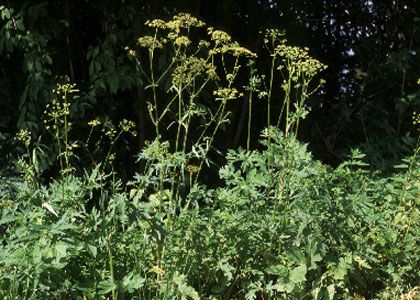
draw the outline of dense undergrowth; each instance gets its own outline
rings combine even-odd
[[[273,129],[265,132],[262,141],[268,148],[263,151],[230,151],[227,156],[228,163],[219,171],[224,186],[212,191],[201,185],[195,185],[176,207],[170,200],[169,190],[158,190],[159,182],[171,182],[171,169],[179,163],[172,154],[155,153],[149,156],[150,172],[138,176],[126,187],[99,172],[100,166],[83,176],[67,175],[49,184],[35,187],[29,182],[18,178],[2,181],[1,190],[1,295],[2,299],[62,299],[75,298],[99,299],[111,296],[115,299],[312,299],[394,299],[418,284],[419,247],[418,213],[419,189],[419,160],[416,154],[405,162],[402,170],[389,177],[381,177],[363,170],[364,164],[358,153],[334,170],[312,159],[305,146]],[[102,206],[89,208],[89,203],[96,194]]]
[[[167,23],[157,19],[148,23],[154,33],[139,39],[138,43],[147,52],[146,60],[133,50],[126,49],[147,82],[146,92],[150,93],[149,117],[157,136],[140,151],[138,159],[139,170],[131,180],[122,180],[114,169],[115,149],[122,134],[134,134],[132,121],[122,121],[117,127],[100,119],[89,122],[90,134],[85,142],[71,135],[73,126],[72,108],[78,91],[70,84],[59,85],[44,115],[45,135],[35,140],[29,131],[21,131],[17,137],[24,151],[15,163],[20,175],[2,177],[0,184],[0,298],[5,299],[404,299],[414,299],[419,282],[419,237],[420,163],[418,142],[410,155],[385,176],[370,169],[361,152],[353,150],[346,161],[334,168],[313,159],[305,145],[296,139],[300,124],[308,112],[305,101],[323,83],[313,83],[325,66],[308,55],[308,50],[288,46],[278,30],[267,31],[265,43],[273,59],[272,76],[257,76],[252,61],[255,55],[231,40],[225,32],[208,28],[209,40],[191,41],[187,34],[205,24],[183,13]],[[230,123],[229,103],[245,95],[251,112],[254,96],[266,99],[269,114],[274,71],[283,73],[284,104],[279,116],[268,116],[267,127],[260,136],[261,150],[250,150],[251,113],[248,122],[247,149],[230,150],[223,154],[226,162],[218,172],[218,188],[208,188],[205,179],[206,170],[217,168],[211,158],[214,140],[219,137],[220,128]],[[165,47],[171,48],[173,59],[165,66],[154,70],[155,56]],[[108,149],[95,159],[95,148],[104,144],[90,140],[95,129],[108,139]],[[235,78],[241,74],[246,65],[250,85],[244,88],[235,87]],[[56,168],[58,175],[50,179],[43,174],[50,168]],[[160,85],[168,87],[164,98],[157,89]],[[207,89],[212,91],[213,99],[202,96]],[[89,157],[92,163],[84,162],[78,157]]]

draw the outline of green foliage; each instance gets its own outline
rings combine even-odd
[[[214,191],[196,184],[180,203],[171,202],[170,190],[161,188],[172,178],[171,172],[186,159],[168,152],[168,145],[152,142],[138,157],[147,160],[147,172],[137,175],[126,189],[118,182],[107,188],[110,178],[100,172],[101,165],[81,178],[68,174],[46,186],[35,188],[25,179],[1,182],[1,208],[0,295],[5,299],[85,298],[102,299],[110,296],[114,299],[254,299],[261,297],[272,299],[371,299],[383,295],[407,293],[418,283],[419,196],[419,165],[418,150],[398,167],[400,171],[389,177],[380,177],[365,170],[366,165],[360,152],[355,151],[347,161],[334,170],[313,160],[306,147],[293,137],[286,137],[272,127],[264,131],[261,143],[267,147],[262,151],[229,151],[226,164],[219,172],[224,185]],[[103,206],[89,209],[89,202],[100,189]]]
[[[204,23],[186,14],[178,14],[167,22],[157,19],[146,23],[153,33],[138,38],[138,49],[126,49],[145,85],[143,92],[152,100],[148,105],[149,119],[154,128],[151,138],[139,152],[137,173],[127,182],[115,169],[115,159],[120,141],[125,134],[136,136],[135,123],[124,119],[117,123],[107,118],[96,118],[84,123],[78,113],[84,93],[66,81],[52,89],[38,134],[24,128],[15,137],[23,149],[16,162],[16,174],[0,180],[0,298],[5,299],[321,299],[388,299],[418,294],[420,168],[419,139],[414,140],[413,151],[387,174],[372,171],[367,161],[368,156],[354,148],[347,159],[334,168],[315,160],[305,145],[297,140],[298,123],[306,115],[305,100],[319,86],[311,87],[310,83],[325,66],[309,56],[306,49],[287,46],[278,31],[269,31],[267,37],[273,39],[272,66],[268,90],[263,90],[264,77],[257,74],[253,60],[254,54],[237,43],[225,32],[211,28],[204,30],[207,39],[197,41],[189,34],[204,27]],[[275,67],[283,71],[284,116],[280,113],[277,126],[267,126],[260,136],[260,150],[250,150],[251,117],[249,113],[247,150],[229,150],[222,155],[226,161],[218,171],[218,184],[212,189],[205,185],[203,166],[215,169],[210,155],[219,132],[230,120],[230,103],[244,95],[236,80],[242,75],[250,74],[249,84],[245,89],[250,110],[254,92],[267,99],[269,113]],[[101,65],[113,61],[99,48],[90,49],[92,73],[98,73],[92,84],[113,94],[124,87],[120,81],[108,78],[115,71],[113,66],[101,73]],[[59,171],[46,182],[44,175],[51,165]],[[10,11],[1,6],[1,18],[10,20]],[[79,136],[75,133],[77,126],[88,133]],[[250,72],[241,73],[243,62]],[[284,132],[279,130],[281,121],[285,123]],[[116,44],[116,36],[109,41]]]

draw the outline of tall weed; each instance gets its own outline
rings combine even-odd
[[[268,88],[265,92],[263,78],[257,75],[252,62],[253,54],[233,41],[227,33],[211,28],[207,28],[208,39],[196,42],[188,33],[204,28],[203,22],[182,13],[168,22],[156,20],[147,23],[153,34],[139,38],[138,45],[147,52],[147,65],[142,60],[142,55],[133,50],[127,50],[148,83],[146,90],[150,94],[149,117],[155,128],[155,136],[138,154],[138,163],[143,165],[128,183],[123,182],[114,168],[117,142],[123,134],[134,134],[134,124],[126,119],[116,126],[105,120],[89,121],[90,132],[86,141],[71,141],[71,99],[78,92],[72,84],[60,85],[46,112],[46,125],[55,144],[49,148],[42,144],[42,137],[35,141],[29,130],[20,132],[17,137],[25,149],[18,162],[19,175],[0,181],[0,298],[5,299],[364,299],[394,299],[400,295],[414,294],[418,285],[420,171],[419,146],[387,176],[370,171],[364,154],[353,149],[348,159],[335,169],[313,159],[306,146],[297,140],[299,123],[305,114],[305,100],[319,86],[309,84],[325,66],[308,56],[307,50],[286,46],[277,31],[269,31],[267,37],[277,44],[272,52],[273,66]],[[230,119],[229,102],[243,96],[234,85],[243,61],[248,62],[250,83],[245,89],[251,109],[254,93],[267,98],[269,114],[277,61],[285,63],[282,84],[286,97],[275,127],[270,117],[260,140],[262,150],[250,150],[250,132],[246,149],[230,150],[224,154],[227,163],[218,171],[220,186],[210,189],[203,182],[204,166],[212,167],[209,154],[220,130]],[[108,143],[100,164],[95,162],[91,139],[95,131],[102,132]],[[47,183],[42,177],[48,163],[57,165],[61,172]],[[83,150],[92,161],[90,168],[82,169],[76,162]],[[172,58],[156,69],[156,60],[166,48]],[[204,89],[212,90],[211,104],[204,96]]]

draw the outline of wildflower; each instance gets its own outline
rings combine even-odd
[[[190,39],[186,36],[178,36],[175,40],[175,44],[180,47],[183,46],[187,46],[191,43]]]
[[[135,57],[136,55],[136,51],[132,49],[128,48],[130,47],[126,47],[125,46],[124,51],[125,49],[130,57]]]
[[[109,161],[111,162],[115,161],[116,157],[115,153],[111,153],[108,158]]]
[[[165,272],[161,267],[155,265],[155,266],[152,267],[153,272],[154,272],[158,275],[162,276],[166,273]]]
[[[146,25],[153,28],[162,29],[166,29],[166,24],[163,20],[159,19],[155,19],[151,21],[148,21],[144,24]]]
[[[57,90],[53,90],[54,93],[58,95],[63,94],[78,92],[80,90],[76,89],[75,90],[76,84],[72,84],[68,83],[66,84],[58,84]]]
[[[201,48],[202,47],[206,48],[210,46],[210,43],[209,42],[204,40],[200,40],[199,44],[197,45]]]
[[[213,28],[209,28],[208,30],[208,34],[210,35],[212,41],[214,41],[216,45],[225,45],[230,43],[231,41],[232,40],[230,35],[225,32],[221,30],[213,30]]]
[[[265,38],[265,42],[267,43],[269,38],[271,41],[280,40],[284,35],[285,37],[285,31],[277,29],[267,29],[266,31]]]
[[[29,131],[25,129],[24,130],[20,130],[17,134],[15,138],[17,140],[23,142],[26,147],[28,147],[30,145],[31,139],[31,135]]]
[[[89,126],[94,127],[95,127],[101,124],[101,122],[99,120],[95,119],[88,122],[88,124]]]
[[[150,36],[143,36],[138,39],[138,45],[145,48],[150,48],[152,49],[157,48],[161,49],[166,41],[167,40],[162,39],[160,40],[154,37]]]
[[[193,56],[184,59],[180,65],[176,67],[173,73],[172,78],[173,83],[176,87],[181,84],[185,86],[185,85],[189,85],[193,83],[195,79],[201,75],[206,74],[211,78],[215,78],[215,70],[213,64],[209,63],[204,59]]]
[[[166,23],[167,28],[176,32],[179,32],[181,28],[190,29],[188,28],[195,27],[202,27],[206,24],[205,23],[190,15],[190,14],[185,13],[181,13],[175,16],[174,16],[172,20]]]
[[[119,126],[120,125],[122,131],[127,132],[131,130],[131,129],[135,127],[135,125],[133,121],[129,121],[129,120],[124,119],[120,122]]]
[[[198,173],[199,169],[199,167],[195,165],[188,165],[186,168],[187,172],[192,173],[190,174],[197,173]]]
[[[420,125],[420,113],[414,112],[413,115],[413,125]]]
[[[309,48],[302,48],[291,46],[286,45],[283,43],[276,47],[275,54],[283,58],[284,65],[279,66],[278,69],[281,70],[286,66],[291,78],[294,82],[298,82],[302,77],[311,78],[315,76],[319,72],[325,69],[327,66],[323,64],[319,61],[309,56]]]
[[[151,112],[155,109],[154,108],[153,104],[149,101],[145,102],[147,103],[147,108],[149,112]]]
[[[113,124],[109,121],[108,120],[105,124],[104,122],[104,128],[102,130],[103,133],[107,136],[111,138],[116,137],[114,136],[118,133],[117,132]]]
[[[235,88],[223,88],[215,91],[213,93],[216,97],[217,95],[216,100],[223,100],[223,101],[236,99],[242,96],[244,96]]]
[[[218,80],[219,78],[217,74],[215,66],[214,66],[210,64],[209,63],[209,68],[206,69],[206,73],[209,78],[213,80]]]
[[[135,136],[137,135],[137,131],[136,133],[135,128],[136,127],[134,122],[124,119],[120,122],[119,126],[123,132],[128,132]]]
[[[226,75],[226,80],[230,82],[234,80],[235,77],[234,74],[229,73],[227,74]]]
[[[250,58],[254,58],[258,56],[257,55],[249,50],[243,47],[236,45],[234,45],[227,50],[231,52],[232,52],[233,56],[239,57],[241,56]]]

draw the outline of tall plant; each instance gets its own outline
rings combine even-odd
[[[284,36],[284,32],[275,29],[271,29],[266,32],[264,40],[265,46],[271,56],[271,65],[268,90],[267,95],[267,126],[271,127],[271,101],[276,74],[275,70],[279,71],[280,78],[278,81],[284,94],[280,112],[277,118],[277,128],[284,124],[283,130],[286,136],[290,134],[296,135],[298,131],[300,121],[305,118],[308,113],[308,107],[306,104],[307,99],[319,89],[324,82],[321,78],[316,84],[314,82],[321,71],[325,70],[327,66],[309,55],[309,49],[292,46],[287,45]]]

